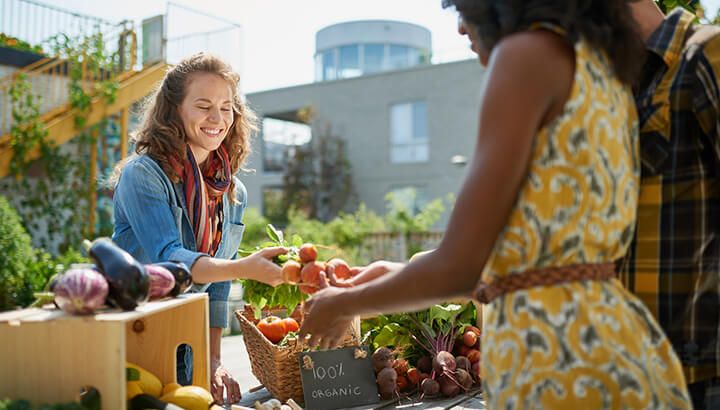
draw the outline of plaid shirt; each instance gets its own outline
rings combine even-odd
[[[634,240],[622,268],[622,277],[626,286],[646,304],[665,331],[684,365],[687,382],[691,383],[720,375],[719,355],[720,281],[720,113],[720,33],[720,29],[693,25],[695,16],[679,8],[670,14],[647,42],[647,58],[641,82],[635,93],[641,129],[640,141],[642,165],[642,174],[637,227]]]

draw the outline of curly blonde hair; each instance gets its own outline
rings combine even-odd
[[[179,182],[179,177],[170,164],[171,157],[186,159],[187,139],[178,109],[186,95],[188,85],[192,75],[196,73],[211,73],[220,76],[231,85],[234,120],[223,142],[228,154],[231,172],[234,176],[240,170],[251,151],[250,140],[253,131],[257,130],[257,118],[254,112],[244,104],[238,91],[239,75],[219,57],[201,52],[184,59],[167,72],[160,86],[147,101],[142,122],[133,139],[136,144],[135,151],[138,155],[146,154],[156,160],[174,184]],[[231,180],[230,190],[231,198],[234,198],[235,183]]]

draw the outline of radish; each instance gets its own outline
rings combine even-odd
[[[420,383],[421,379],[421,375],[420,371],[416,368],[409,368],[407,372],[407,376],[408,380],[411,384],[416,386]]]
[[[403,376],[407,374],[409,367],[409,363],[404,359],[397,359],[393,361],[392,367],[395,369],[399,376]]]
[[[463,342],[466,346],[470,347],[474,347],[477,343],[478,337],[473,331],[467,331],[463,336]]]
[[[479,350],[473,349],[468,353],[467,357],[470,361],[471,363],[475,363],[479,361],[480,361],[481,356],[481,352]]]

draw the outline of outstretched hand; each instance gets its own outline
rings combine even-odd
[[[260,250],[244,258],[246,263],[246,269],[254,276],[250,278],[272,286],[276,286],[283,283],[282,271],[280,267],[273,262],[274,257],[287,253],[288,249],[284,247],[269,247]]]
[[[340,309],[342,305],[342,297],[345,290],[341,288],[331,286],[326,273],[320,273],[320,290],[304,303],[304,309],[305,313],[299,336],[302,341],[309,337],[308,343],[309,347],[319,347],[324,350],[341,345],[348,329],[352,322],[353,316]]]
[[[211,393],[216,403],[236,403],[240,401],[241,397],[241,392],[238,382],[233,377],[228,370],[224,368],[219,360],[213,360],[211,368]],[[224,398],[224,393],[227,392],[227,402]]]

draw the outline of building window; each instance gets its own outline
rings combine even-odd
[[[335,51],[334,49],[322,53],[323,77],[323,81],[332,80],[336,79]]]
[[[373,73],[382,71],[384,68],[383,64],[385,51],[385,45],[381,44],[365,44],[363,48],[363,73]]]
[[[338,78],[350,78],[362,75],[360,67],[359,49],[358,45],[349,45],[339,47],[339,67]]]
[[[262,134],[263,136],[263,170],[266,172],[285,172],[290,153],[296,146],[308,143],[311,139],[312,135],[310,126],[302,123],[287,121],[271,118],[264,118]]]
[[[415,102],[391,105],[390,122],[390,131],[391,147],[390,154],[392,163],[410,163],[427,162],[429,159],[429,139],[427,129],[427,113],[425,101],[417,101]]]

